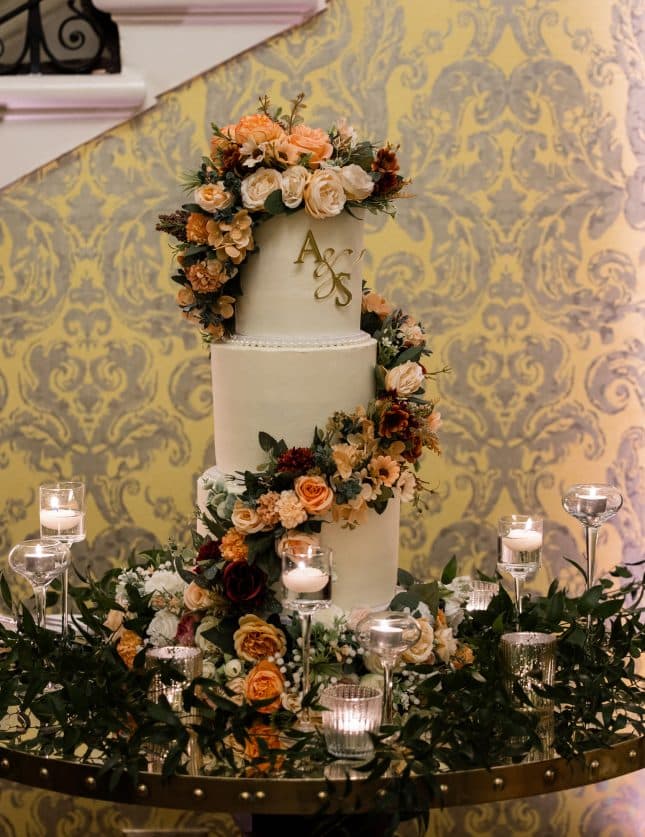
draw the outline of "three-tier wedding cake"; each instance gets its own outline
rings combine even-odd
[[[422,326],[365,286],[363,233],[366,211],[391,211],[406,182],[400,175],[395,147],[376,148],[358,138],[343,121],[327,132],[301,122],[302,97],[297,97],[289,114],[272,113],[266,98],[257,113],[213,131],[210,156],[192,178],[193,200],[171,215],[161,215],[158,228],[178,239],[178,303],[185,316],[199,325],[209,343],[213,390],[215,464],[197,482],[198,532],[215,539],[223,561],[245,561],[260,567],[270,583],[280,574],[276,549],[287,540],[316,541],[332,547],[334,564],[333,602],[344,610],[387,607],[395,592],[397,581],[400,501],[417,499],[420,487],[415,468],[424,448],[437,451],[438,414],[423,393],[427,372],[420,360],[428,351]]]

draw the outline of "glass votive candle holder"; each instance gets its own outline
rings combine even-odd
[[[372,755],[374,749],[371,733],[375,733],[379,728],[381,723],[383,694],[379,689],[353,684],[336,684],[326,688],[321,695],[320,702],[323,707],[322,716],[322,729],[326,745],[330,754],[342,759],[366,759]]]
[[[538,632],[511,632],[501,636],[499,645],[504,683],[509,696],[513,697],[515,684],[519,685],[534,708],[552,709],[552,701],[535,691],[545,685],[553,685],[555,672],[557,640],[555,634]]]
[[[200,712],[194,707],[187,711],[183,705],[183,691],[194,679],[202,675],[203,667],[203,656],[201,650],[195,647],[181,646],[163,646],[148,649],[146,653],[146,669],[160,669],[154,673],[148,692],[148,697],[157,703],[163,695],[172,709],[184,725],[189,728],[200,721]],[[190,729],[185,761],[188,775],[197,775],[200,769],[202,758],[199,746],[194,732]],[[169,746],[155,745],[147,745],[148,767],[156,772],[160,771],[169,750]],[[161,670],[166,665],[184,676],[184,680],[174,680],[168,683],[163,682]]]
[[[483,580],[471,580],[471,588],[466,605],[466,611],[485,611],[494,597],[499,594],[499,584],[496,582],[490,582]]]

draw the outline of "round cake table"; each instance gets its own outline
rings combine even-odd
[[[0,778],[56,792],[136,805],[232,814],[247,822],[250,835],[267,835],[296,818],[302,827],[309,817],[320,823],[320,818],[341,815],[351,834],[373,837],[384,833],[400,797],[393,790],[397,777],[367,778],[348,762],[334,762],[324,775],[319,769],[299,778],[193,776],[175,775],[167,779],[154,772],[141,773],[136,786],[124,779],[111,789],[108,777],[101,773],[101,766],[37,755],[23,750],[1,747],[0,752]],[[422,780],[415,780],[414,810],[400,812],[403,819],[412,818],[431,808],[486,803],[564,790],[618,777],[645,768],[645,738],[635,736],[610,747],[588,751],[585,755],[570,761],[558,757],[481,769],[440,772],[434,791]]]

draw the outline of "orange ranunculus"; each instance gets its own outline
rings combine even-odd
[[[294,490],[305,510],[310,514],[320,514],[328,510],[331,506],[333,501],[334,495],[332,490],[328,485],[323,477],[319,476],[305,476],[298,476],[294,483]]]
[[[199,244],[205,244],[208,240],[208,233],[206,227],[209,217],[201,213],[191,213],[188,218],[186,224],[186,237],[188,241]]]
[[[258,713],[269,714],[279,709],[281,695],[284,689],[284,678],[279,668],[275,663],[261,659],[247,675],[245,686],[245,699],[249,702],[271,700],[271,702],[258,708]]]
[[[249,662],[257,662],[270,656],[281,657],[286,653],[286,640],[284,632],[279,628],[252,614],[248,614],[239,618],[239,627],[233,636],[235,651],[239,659],[245,660]]]
[[[333,147],[329,139],[328,133],[322,129],[318,128],[314,128],[301,124],[294,127],[291,133],[288,137],[289,144],[298,148],[303,155],[310,155],[308,165],[312,168],[318,167],[321,162],[331,157],[333,152]]]

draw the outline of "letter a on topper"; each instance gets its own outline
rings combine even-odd
[[[312,231],[308,230],[303,244],[297,259],[295,260],[294,264],[299,264],[304,263],[304,256],[313,255],[316,262],[319,263],[323,261],[321,253]]]

